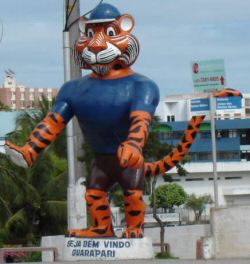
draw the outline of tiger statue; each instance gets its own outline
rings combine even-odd
[[[143,149],[148,137],[150,124],[159,100],[159,88],[152,80],[131,70],[131,66],[137,59],[139,52],[139,42],[131,33],[134,26],[134,20],[132,16],[127,14],[121,15],[117,8],[107,3],[102,3],[92,11],[89,18],[81,17],[79,23],[82,34],[75,44],[74,51],[75,62],[82,68],[92,70],[91,74],[85,76],[80,79],[67,82],[62,86],[51,110],[48,114],[36,127],[25,145],[21,147],[6,141],[6,152],[14,163],[23,167],[31,166],[42,150],[55,141],[72,117],[76,116],[85,139],[94,149],[95,154],[85,196],[88,210],[93,221],[93,226],[86,229],[73,229],[68,231],[68,235],[72,237],[90,237],[95,238],[116,236],[113,229],[110,206],[107,196],[108,191],[115,183],[119,183],[124,192],[126,229],[121,236],[125,238],[143,238],[145,204],[142,197],[144,180],[145,176],[153,176],[169,170],[177,164],[187,153],[194,139],[205,116],[197,116],[192,118],[184,135],[178,146],[162,160],[151,163],[144,162]]]

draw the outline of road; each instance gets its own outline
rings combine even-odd
[[[93,260],[79,261],[75,262],[77,264],[90,264],[88,263],[95,264],[145,264],[194,264],[248,264],[250,263],[250,259],[233,259],[213,260],[188,260],[168,259],[162,259],[160,260],[120,260],[100,261]],[[53,263],[54,264],[70,264],[74,262],[43,262],[45,264]],[[32,263],[27,263],[26,261],[26,264],[37,264],[40,262]]]

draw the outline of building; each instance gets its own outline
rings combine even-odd
[[[39,109],[39,102],[43,96],[52,102],[52,99],[56,96],[58,92],[58,88],[31,88],[23,85],[17,84],[16,77],[15,73],[9,69],[6,73],[5,80],[3,85],[0,89],[0,101],[11,108],[13,110],[20,111],[18,110]]]
[[[250,94],[244,94],[243,98],[239,97],[228,97],[218,101],[215,114],[216,132],[217,162],[219,206],[250,205],[250,105]],[[161,131],[160,136],[162,141],[168,143],[173,146],[177,145],[187,126],[187,122],[193,115],[202,114],[207,114],[194,143],[191,148],[189,153],[193,160],[183,167],[190,173],[184,177],[179,176],[175,168],[168,172],[172,177],[173,181],[183,186],[189,194],[194,193],[198,195],[207,194],[214,195],[213,169],[212,158],[211,128],[209,111],[207,111],[207,94],[190,94],[190,95],[170,96],[166,97],[161,103],[158,112],[164,121],[161,126]],[[159,177],[158,184],[164,183],[164,177]]]
[[[174,95],[165,97],[160,103],[157,110],[156,114],[160,116],[161,120],[166,122],[181,121],[185,121],[190,120],[195,111],[192,111],[192,103],[193,105],[199,100],[206,100],[209,95],[205,93],[198,93],[194,94]],[[250,94],[244,94],[241,102],[241,106],[237,108],[222,107],[216,110],[216,114],[215,119],[241,119],[250,118]],[[232,104],[234,99],[227,98],[223,99],[224,98],[219,98],[222,106],[223,100],[225,104]],[[209,120],[209,114],[206,119]]]

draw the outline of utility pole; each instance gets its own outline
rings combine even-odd
[[[84,166],[77,159],[80,154],[83,140],[77,120],[74,118],[67,124],[67,139],[68,173],[67,205],[68,207],[68,230],[75,228],[81,228],[86,227],[86,206],[84,198],[84,187],[78,182],[84,180],[80,178],[82,177],[85,171]],[[72,53],[74,47],[75,41],[79,38],[80,34],[77,20],[80,16],[80,5],[79,0],[64,0],[65,12],[65,28],[63,32],[63,44],[64,66],[64,82],[81,78],[81,69],[74,63],[74,59]]]
[[[218,208],[219,204],[218,199],[218,183],[217,164],[217,156],[216,139],[216,135],[215,122],[214,117],[216,109],[216,104],[215,99],[211,93],[210,98],[210,113],[211,131],[212,150],[213,172],[214,191],[215,207],[216,208]]]

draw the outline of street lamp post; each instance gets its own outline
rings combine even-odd
[[[214,117],[216,109],[216,102],[214,96],[213,98],[213,94],[211,94],[210,97],[210,113],[211,131],[212,150],[213,172],[214,190],[215,209],[216,207],[217,209],[219,205],[218,198],[218,182],[217,165],[217,156],[216,141],[216,137],[215,122]]]
[[[72,119],[67,126],[67,146],[68,168],[68,182],[67,197],[68,219],[68,230],[75,228],[82,228],[86,226],[86,214],[84,215],[86,208],[85,203],[83,198],[85,194],[79,194],[82,199],[79,200],[78,193],[76,189],[76,183],[78,179],[83,174],[84,170],[83,166],[77,161],[77,153],[81,147],[83,140],[81,133],[76,133],[79,129],[78,124],[76,119]],[[79,0],[65,0],[65,28],[63,34],[63,44],[64,66],[64,80],[65,82],[69,81],[73,79],[79,79],[81,76],[81,72],[80,68],[74,62],[72,54],[72,50],[74,46],[75,40],[79,38],[80,33],[78,27],[78,23],[73,23],[79,18],[80,14],[80,5]],[[80,206],[82,210],[78,210]]]

